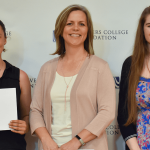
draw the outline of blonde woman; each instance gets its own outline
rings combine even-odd
[[[55,54],[61,55],[60,56],[45,63],[42,67],[39,74],[34,92],[31,108],[31,118],[30,116],[31,130],[32,134],[36,134],[39,138],[39,150],[66,150],[89,149],[100,150],[98,149],[108,150],[107,138],[105,130],[107,127],[113,120],[115,116],[115,88],[114,81],[107,62],[95,56],[93,49],[93,27],[91,17],[89,11],[84,6],[76,5],[71,5],[64,9],[57,18],[55,26],[55,33],[57,48]]]

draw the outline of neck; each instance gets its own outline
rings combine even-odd
[[[0,70],[2,70],[3,66],[3,61],[1,57],[1,53],[0,56]]]
[[[64,58],[68,60],[69,61],[75,61],[81,59],[84,55],[85,57],[87,53],[85,49],[84,50],[84,46],[85,45],[81,46],[76,47],[78,46],[72,47],[74,46],[65,45],[66,52]]]
[[[3,61],[1,57],[1,53],[0,55],[0,66],[2,66]]]
[[[148,43],[148,48],[150,53],[150,43]]]

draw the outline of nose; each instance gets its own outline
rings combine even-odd
[[[73,30],[76,31],[80,30],[79,29],[79,25],[77,23],[75,24],[74,25]]]

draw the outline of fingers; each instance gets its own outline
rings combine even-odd
[[[22,127],[26,127],[26,122],[22,120],[13,120],[8,124],[11,126]]]
[[[27,126],[25,121],[21,120],[13,120],[9,123],[9,127],[14,130],[11,130],[12,132],[21,134],[25,134],[27,129]]]
[[[24,131],[26,128],[25,127],[13,126],[9,126],[10,128],[18,131]]]
[[[26,123],[11,123],[13,122],[9,123],[9,126],[19,127],[23,127],[21,128],[26,127]]]
[[[10,123],[16,123],[21,124],[26,122],[22,120],[21,120],[11,120]]]

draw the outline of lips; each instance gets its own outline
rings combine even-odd
[[[70,34],[70,36],[74,37],[78,37],[82,35],[76,34]]]

